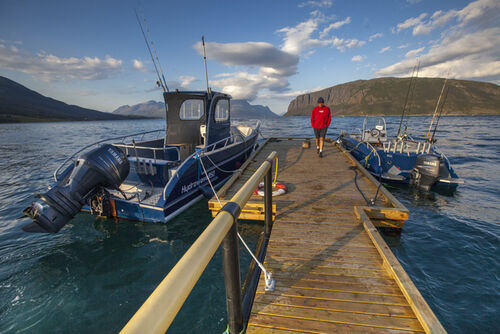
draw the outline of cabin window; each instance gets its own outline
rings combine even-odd
[[[200,99],[190,99],[185,101],[184,101],[180,108],[179,115],[181,120],[199,120],[204,114],[204,101]]]
[[[216,122],[220,122],[225,121],[229,119],[229,100],[225,99],[220,99],[219,101],[218,99],[215,109],[215,120]]]

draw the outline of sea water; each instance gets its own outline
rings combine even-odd
[[[22,210],[34,200],[34,193],[45,191],[50,183],[53,171],[74,151],[97,140],[126,134],[165,128],[164,120],[4,124],[0,124],[0,333],[116,333],[121,329],[209,223],[212,219],[204,199],[168,224],[146,223],[100,219],[81,213],[56,235],[25,233],[19,228],[29,221],[22,217]],[[448,156],[456,172],[465,182],[454,195],[423,194],[404,187],[389,189],[411,212],[401,235],[383,235],[392,250],[441,322],[450,333],[499,333],[500,295],[500,116],[479,117],[446,117],[441,119],[437,134],[439,148]],[[226,306],[221,254],[218,250],[168,331],[174,333],[220,333],[226,329]],[[262,136],[312,136],[308,117],[284,117],[262,121]],[[362,127],[363,117],[335,117],[327,135],[335,139],[341,129],[348,130]],[[240,221],[238,229],[253,249],[263,227],[261,222]],[[412,135],[426,135],[430,117],[412,117],[408,126]],[[386,117],[389,132],[395,134],[400,122],[399,117]],[[240,248],[242,280],[251,257]],[[256,123],[236,120],[236,124]]]

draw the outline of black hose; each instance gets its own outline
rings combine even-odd
[[[376,201],[380,188],[382,184],[381,178],[383,169],[381,167],[381,170],[379,174],[378,181],[379,181],[379,185],[378,185],[376,193],[374,197],[371,202],[372,205],[375,205]]]
[[[364,199],[367,203],[369,205],[371,205],[371,203],[366,197],[362,190],[360,188],[357,182],[357,175],[358,177],[357,171],[355,166],[353,166],[353,170],[355,174],[354,181],[356,187],[361,194]]]

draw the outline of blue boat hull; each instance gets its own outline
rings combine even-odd
[[[420,154],[412,152],[390,152],[386,151],[381,147],[373,146],[359,141],[351,137],[345,136],[340,138],[342,146],[347,150],[375,177],[386,183],[393,184],[409,184],[411,180],[410,175],[415,166],[417,158]],[[429,154],[442,158],[443,163],[440,172],[444,175],[433,186],[433,190],[441,190],[445,191],[454,190],[461,182],[448,161],[443,155],[431,147]]]

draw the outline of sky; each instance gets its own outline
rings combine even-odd
[[[149,32],[169,89],[192,90],[206,90],[201,37],[205,35],[209,84],[212,89],[231,94],[234,99],[245,99],[254,104],[268,105],[277,115],[285,113],[291,100],[298,95],[355,80],[366,80],[385,76],[400,77],[411,76],[415,66],[420,63],[418,77],[443,77],[500,83],[500,0],[455,1],[415,0],[353,1],[329,0],[180,1],[112,0],[108,1],[0,0],[0,74],[44,95],[69,103],[110,113],[121,105],[132,105],[151,100],[162,101],[161,90],[156,86],[157,76],[135,15],[136,10]]]

